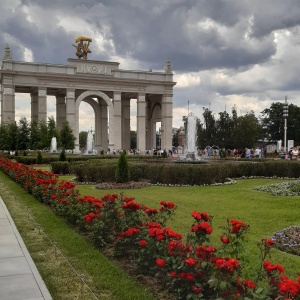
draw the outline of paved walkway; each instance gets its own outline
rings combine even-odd
[[[22,239],[5,205],[1,197],[0,198],[0,300],[51,300],[52,298],[39,273]]]

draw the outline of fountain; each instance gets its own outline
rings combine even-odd
[[[94,148],[94,139],[92,129],[88,131],[87,138],[86,151],[85,149],[84,155],[95,155],[97,151]]]
[[[174,162],[178,163],[207,163],[207,161],[203,159],[198,155],[197,150],[196,142],[197,140],[197,120],[193,113],[189,113],[187,119],[187,125],[185,141],[185,150],[183,155],[178,158],[180,159]]]
[[[50,149],[50,153],[55,152],[57,152],[57,141],[56,137],[52,137],[51,142]]]

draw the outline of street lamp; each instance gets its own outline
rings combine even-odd
[[[287,150],[287,125],[288,109],[287,96],[285,96],[285,103],[283,105],[283,110],[284,126],[284,148],[286,152]]]

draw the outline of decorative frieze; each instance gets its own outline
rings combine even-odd
[[[108,75],[112,75],[112,71],[111,66],[107,65],[103,65],[87,64],[78,64],[77,67],[77,73],[88,73],[93,74]]]

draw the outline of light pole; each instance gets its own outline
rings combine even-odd
[[[283,105],[283,110],[284,126],[284,147],[286,153],[287,151],[287,125],[288,109],[287,96],[285,96],[285,103]]]

